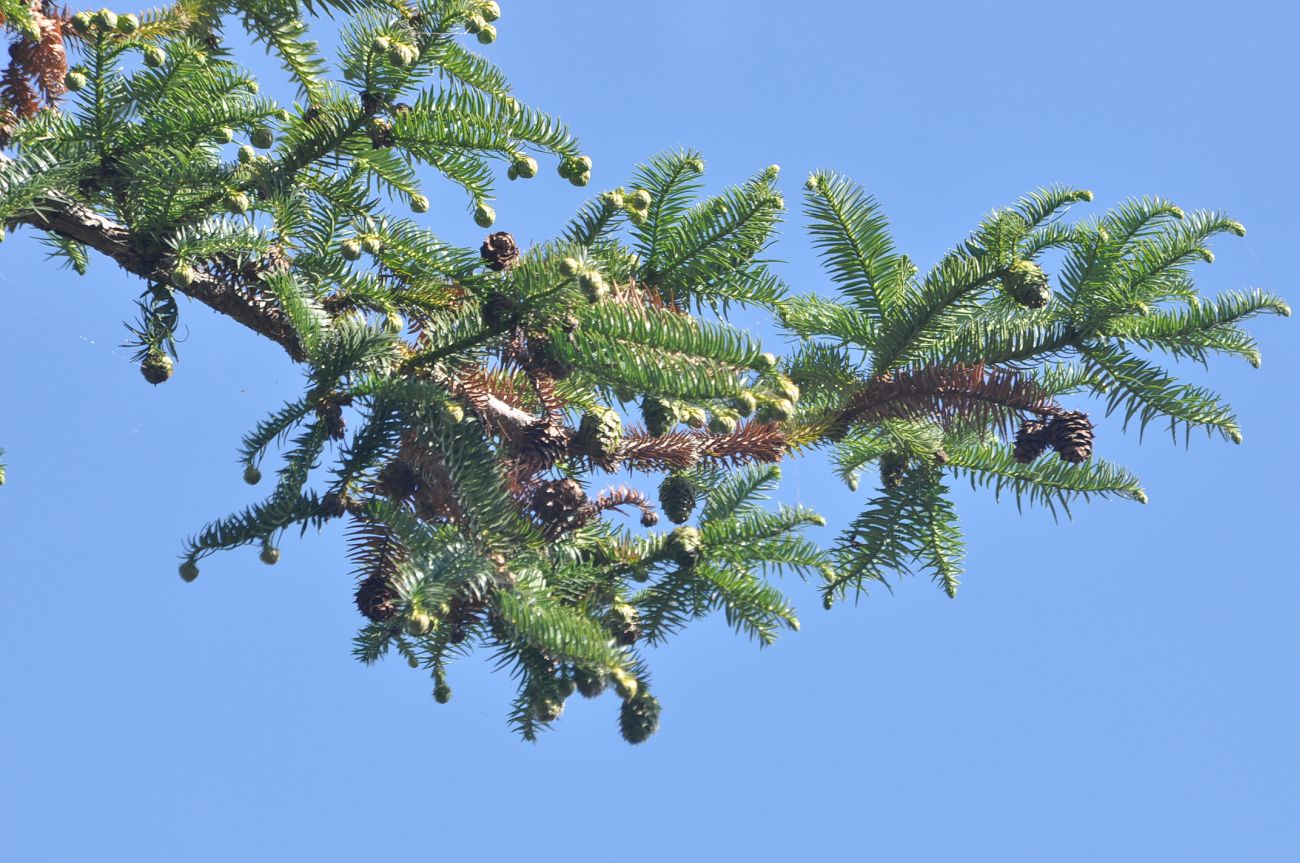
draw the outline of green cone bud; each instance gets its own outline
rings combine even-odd
[[[507,169],[506,173],[507,179],[513,181],[519,178],[519,174],[516,165],[512,163]]]
[[[415,213],[420,214],[428,212],[430,205],[429,199],[425,196],[420,194],[411,195],[410,204],[411,210]]]
[[[760,372],[766,372],[774,369],[777,363],[777,359],[775,355],[771,353],[766,352],[759,355],[758,359],[754,364],[754,369]]]
[[[694,565],[702,548],[702,536],[696,528],[688,526],[683,526],[674,529],[670,534],[665,545],[665,551],[668,557],[683,568],[688,568]]]
[[[481,15],[475,14],[466,19],[465,26],[468,33],[473,34],[477,34],[487,23],[485,18]]]
[[[173,269],[171,276],[171,280],[174,286],[183,289],[188,288],[193,282],[196,275],[193,269],[183,263]]]
[[[382,250],[382,245],[379,239],[373,236],[368,236],[363,239],[361,244],[364,251],[371,255],[378,255]]]
[[[608,294],[608,287],[602,275],[598,272],[589,271],[583,273],[578,277],[579,284],[589,302],[598,302]]]
[[[407,67],[412,65],[418,61],[419,57],[419,51],[413,46],[402,44],[396,46],[391,53],[392,58],[395,64],[402,67]]]
[[[136,32],[139,27],[139,20],[137,16],[133,14],[126,14],[119,17],[116,24],[116,28],[121,34],[130,35]]]
[[[371,48],[373,53],[380,54],[385,54],[392,48],[392,40],[387,36],[380,35],[375,37],[372,41]]]
[[[187,560],[179,566],[179,575],[186,583],[193,582],[199,575],[199,570],[196,564],[191,560]]]
[[[265,564],[269,565],[273,565],[277,563],[280,557],[280,553],[278,549],[269,545],[265,545],[262,549],[259,555],[260,560]]]
[[[94,22],[93,16],[87,12],[78,12],[72,19],[72,26],[75,32],[83,36],[88,34],[92,29]]]
[[[577,259],[570,257],[566,257],[561,262],[559,267],[561,274],[567,277],[572,277],[578,274],[581,270],[581,264]]]
[[[486,228],[491,226],[495,221],[496,215],[494,209],[485,204],[479,204],[474,213],[474,221],[479,227]]]
[[[115,13],[105,7],[97,12],[94,19],[97,25],[104,30],[112,30],[116,29],[118,22],[118,17]]]
[[[451,688],[444,682],[440,682],[434,687],[433,696],[436,702],[440,704],[446,704],[451,700],[452,694]]]
[[[256,158],[256,153],[254,149],[247,145],[243,145],[239,148],[237,156],[238,160],[241,164],[252,164]]]
[[[634,209],[643,211],[648,209],[652,202],[652,198],[649,192],[642,189],[634,192],[628,200],[629,205]]]
[[[578,187],[584,187],[589,184],[591,177],[591,172],[588,170],[574,176],[570,177],[571,184]]]
[[[716,435],[724,435],[733,433],[736,430],[738,423],[736,418],[728,415],[715,413],[709,420],[708,428],[710,432]]]
[[[481,8],[481,15],[485,20],[490,22],[499,20],[501,13],[500,7],[496,0],[488,0]]]
[[[733,400],[732,405],[738,412],[742,416],[748,416],[754,413],[757,407],[757,402],[752,393],[747,392],[743,392]]]
[[[800,389],[791,379],[784,375],[773,375],[773,381],[778,392],[786,399],[793,403],[797,403],[800,396]]]
[[[1041,308],[1047,305],[1050,300],[1052,293],[1047,276],[1037,264],[1031,261],[1023,260],[1015,262],[1008,270],[1002,280],[1005,291],[1019,304],[1028,308]]]
[[[233,142],[235,135],[235,131],[229,127],[221,127],[214,132],[214,137],[217,142],[223,144],[228,144]]]
[[[475,35],[479,43],[484,44],[491,44],[497,39],[497,30],[492,24],[484,24]]]
[[[513,163],[511,167],[514,168],[518,176],[524,179],[530,179],[535,177],[539,170],[539,165],[536,159],[530,156],[524,156]]]
[[[83,89],[88,82],[86,76],[81,71],[73,70],[66,75],[64,82],[66,89],[71,92],[77,92]]]
[[[167,354],[159,350],[151,350],[140,364],[140,372],[147,382],[155,386],[167,381],[173,374],[173,361]]]
[[[420,637],[425,635],[432,629],[432,620],[428,615],[421,611],[414,611],[409,614],[406,622],[405,629],[408,634],[414,637]]]
[[[267,149],[272,146],[274,139],[273,133],[271,129],[264,126],[256,127],[250,137],[250,142],[255,148],[262,149]]]
[[[261,481],[262,475],[259,469],[256,466],[250,465],[245,468],[243,475],[243,481],[250,485],[256,485]]]
[[[340,245],[340,253],[345,260],[352,261],[356,261],[361,257],[362,251],[361,244],[355,239],[344,240]]]
[[[143,50],[143,61],[147,68],[159,68],[166,62],[167,56],[165,51],[161,48],[154,45],[150,45]]]
[[[244,192],[235,192],[226,196],[225,203],[227,210],[234,214],[243,214],[247,212],[251,205],[249,197]]]

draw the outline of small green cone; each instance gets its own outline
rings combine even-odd
[[[186,583],[193,582],[199,575],[199,570],[196,564],[192,560],[188,560],[179,565],[179,575]]]
[[[474,213],[474,221],[479,227],[486,228],[490,227],[494,223],[496,216],[495,211],[489,206],[485,204],[479,204]]]
[[[641,407],[642,417],[649,434],[653,436],[661,436],[667,433],[676,423],[677,419],[675,413],[669,405],[655,397],[647,396],[642,399]]]
[[[681,524],[688,521],[697,503],[697,487],[690,477],[682,474],[673,474],[664,479],[659,488],[659,499],[661,508],[667,518],[675,524]]]
[[[257,467],[252,465],[247,465],[243,473],[243,478],[244,482],[250,485],[256,485],[261,481],[262,477],[261,471]]]
[[[608,672],[602,669],[594,669],[579,665],[574,672],[573,681],[578,692],[585,698],[591,699],[600,696],[608,687],[610,678]]]
[[[624,701],[620,708],[619,724],[621,736],[630,744],[639,744],[644,742],[656,733],[659,726],[661,707],[657,699],[646,690],[642,689],[632,697]]]
[[[703,538],[698,529],[688,526],[682,526],[676,528],[671,532],[665,545],[665,551],[670,559],[683,568],[688,568],[694,565],[698,559],[703,543]]]
[[[250,142],[255,148],[262,149],[268,149],[273,145],[274,137],[272,130],[264,126],[255,128],[250,137]]]
[[[356,261],[361,257],[362,251],[361,243],[354,239],[344,240],[340,245],[340,253],[345,260],[352,261]]]
[[[274,565],[279,561],[280,553],[278,549],[269,545],[264,545],[259,555],[260,560],[265,564],[270,565]]]
[[[140,372],[147,382],[155,386],[166,381],[173,375],[173,362],[167,354],[159,350],[152,350],[140,364]]]
[[[1019,304],[1028,308],[1038,309],[1047,305],[1051,298],[1052,292],[1047,276],[1037,264],[1031,261],[1021,260],[1012,265],[1003,277],[1003,285],[1008,294]]]

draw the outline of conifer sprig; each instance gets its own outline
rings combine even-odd
[[[714,613],[762,646],[799,624],[793,605],[770,580],[784,572],[815,581],[828,605],[905,572],[927,573],[951,596],[963,572],[964,543],[949,488],[951,477],[1059,511],[1090,497],[1146,500],[1135,476],[1095,454],[1086,398],[1142,428],[1153,422],[1241,439],[1234,414],[1215,392],[1177,379],[1153,354],[1205,362],[1219,352],[1259,363],[1257,342],[1242,324],[1260,313],[1290,314],[1283,300],[1258,290],[1201,298],[1192,266],[1212,260],[1211,239],[1245,230],[1222,213],[1185,212],[1164,199],[1134,199],[1097,218],[1068,222],[1063,213],[1092,194],[1069,187],[1042,188],[991,214],[925,273],[894,245],[882,205],[851,179],[823,170],[808,179],[803,200],[812,238],[838,293],[791,292],[767,256],[785,208],[776,165],[707,197],[702,156],[688,149],[655,155],[624,184],[595,193],[554,240],[520,250],[490,205],[497,176],[528,181],[549,161],[575,187],[592,183],[592,164],[564,123],[516,100],[502,72],[468,45],[493,43],[502,11],[492,0],[184,0],[147,14],[61,13],[29,0],[0,0],[12,60],[0,80],[0,225],[37,229],[56,256],[84,274],[93,250],[145,281],[128,342],[151,384],[172,377],[184,296],[199,301],[281,345],[305,370],[302,392],[251,429],[238,449],[238,468],[251,486],[273,475],[266,498],[204,527],[185,546],[179,574],[193,582],[206,556],[247,545],[273,565],[284,533],[345,521],[361,627],[354,654],[367,664],[394,653],[430,675],[435,700],[447,703],[454,659],[485,649],[519,684],[508,721],[527,740],[557,722],[569,697],[617,693],[619,731],[633,744],[652,736],[661,718],[644,649]],[[768,505],[783,457],[823,450],[852,489],[869,472],[880,487],[828,550],[806,535],[826,522],[807,508]],[[491,232],[478,249],[448,245],[424,226],[431,173],[461,187],[475,223]],[[796,344],[783,360],[726,319],[733,302],[771,313]],[[243,42],[276,55],[298,102],[278,102],[235,59]],[[327,16],[340,19],[337,57],[327,57],[307,36]],[[1039,261],[1049,249],[1062,257],[1050,275]],[[612,489],[605,474],[626,469],[631,476]]]

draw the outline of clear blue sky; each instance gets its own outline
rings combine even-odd
[[[1197,377],[1230,394],[1246,433],[1243,447],[1194,437],[1189,452],[1154,434],[1142,445],[1102,420],[1097,450],[1140,471],[1152,502],[1085,506],[1069,524],[970,492],[959,495],[970,543],[969,572],[955,602],[922,580],[825,613],[811,588],[791,581],[804,629],[762,652],[710,619],[652,656],[664,725],[650,743],[630,748],[617,736],[615,700],[573,701],[562,722],[536,746],[517,741],[504,723],[511,683],[476,659],[454,669],[452,703],[435,705],[427,679],[396,661],[366,669],[349,657],[356,616],[340,530],[285,543],[279,567],[260,565],[255,550],[213,557],[193,586],[174,574],[182,537],[253,498],[234,460],[240,434],[299,388],[299,373],[277,349],[188,303],[181,363],[171,383],[148,388],[120,345],[140,284],[97,259],[85,279],[44,265],[41,246],[24,234],[0,246],[0,363],[8,370],[0,426],[11,478],[0,494],[0,687],[0,859],[17,861],[520,860],[1242,861],[1300,860],[1300,703],[1295,672],[1300,629],[1296,558],[1298,341],[1294,321],[1261,320],[1262,369],[1225,364]],[[569,120],[596,161],[595,187],[617,186],[639,159],[680,144],[701,148],[717,185],[778,162],[792,204],[809,170],[829,166],[861,179],[889,209],[901,246],[927,265],[988,210],[1037,185],[1063,180],[1095,189],[1093,212],[1130,194],[1164,194],[1186,208],[1221,207],[1248,225],[1249,236],[1218,243],[1218,262],[1200,274],[1207,291],[1260,286],[1300,299],[1291,275],[1300,223],[1297,166],[1300,11],[1286,3],[945,3],[599,2],[505,0],[500,42],[490,49],[525,98]],[[548,238],[582,198],[548,167],[537,181],[511,186],[498,204],[499,224],[527,242]],[[784,498],[820,508],[836,530],[861,505],[815,460],[789,463]],[[826,289],[794,213],[776,253],[796,289]],[[481,239],[454,190],[435,185],[428,225],[457,243]]]

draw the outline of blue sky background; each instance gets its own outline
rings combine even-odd
[[[0,362],[7,370],[0,431],[11,475],[0,495],[0,860],[363,861],[392,858],[518,860],[868,859],[890,861],[1292,861],[1300,858],[1300,703],[1296,683],[1300,590],[1296,581],[1298,347],[1292,321],[1258,321],[1263,368],[1225,363],[1192,375],[1229,394],[1246,432],[1243,447],[1194,437],[1189,452],[1152,433],[1142,447],[1112,420],[1099,421],[1097,451],[1140,471],[1152,502],[1088,505],[1068,524],[965,490],[958,495],[971,548],[962,594],[952,602],[923,579],[825,613],[811,587],[790,581],[804,629],[761,652],[714,618],[652,655],[663,730],[647,744],[629,748],[616,733],[616,700],[571,701],[563,721],[536,746],[517,741],[505,724],[511,682],[476,659],[454,669],[452,703],[435,705],[428,680],[399,661],[365,669],[349,657],[356,615],[340,529],[283,543],[279,567],[260,565],[255,549],[211,558],[193,586],[174,575],[182,537],[254,498],[234,460],[240,434],[299,389],[300,375],[279,350],[191,303],[182,308],[189,334],[173,381],[150,389],[119,346],[141,285],[97,259],[85,279],[50,268],[30,234],[0,246]],[[777,162],[792,205],[809,170],[829,166],[862,180],[891,213],[899,244],[926,267],[989,210],[1038,185],[1062,180],[1094,189],[1092,213],[1129,195],[1164,194],[1186,208],[1221,207],[1248,225],[1248,237],[1220,241],[1217,262],[1200,273],[1205,291],[1260,286],[1300,299],[1291,274],[1300,222],[1297,153],[1300,11],[1288,3],[1017,3],[527,2],[508,0],[492,56],[512,76],[520,97],[569,120],[596,162],[595,188],[619,185],[637,161],[676,145],[702,149],[715,188]],[[549,237],[583,198],[547,165],[539,179],[502,190],[498,224],[528,243]],[[782,497],[823,511],[827,541],[862,504],[815,459],[788,463]],[[777,255],[796,290],[827,289],[793,210]],[[481,240],[455,190],[434,184],[428,225],[453,242]]]

